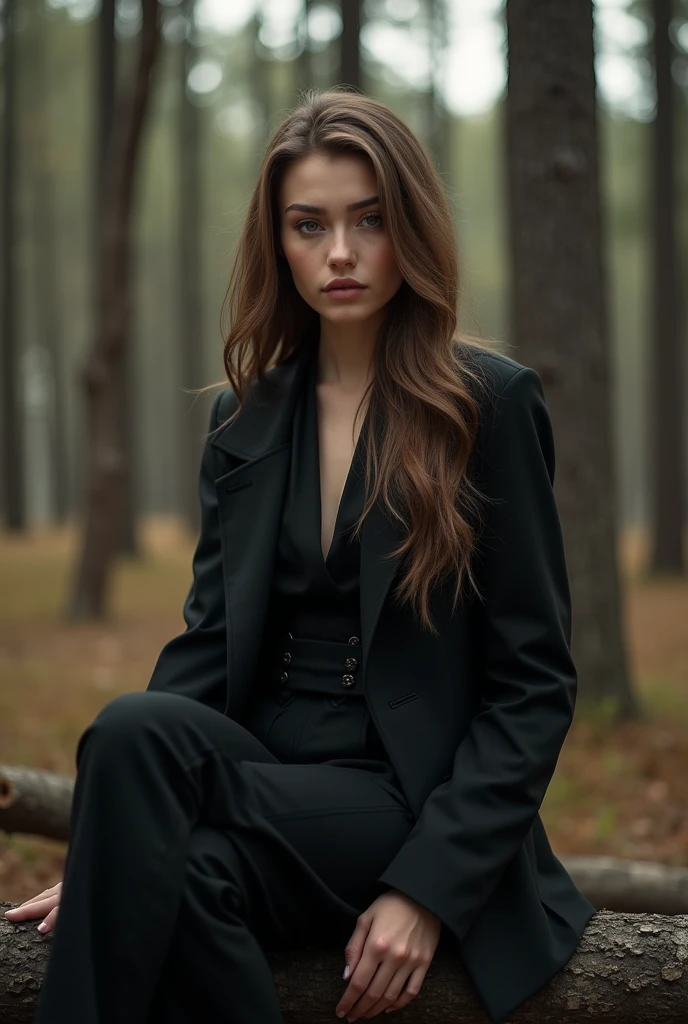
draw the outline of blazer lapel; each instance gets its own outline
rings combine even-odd
[[[238,714],[250,689],[258,661],[271,590],[275,557],[291,459],[291,440],[294,409],[311,357],[316,358],[311,342],[306,342],[300,349],[268,372],[266,384],[255,384],[249,400],[236,421],[218,432],[211,443],[231,456],[237,464],[216,481],[222,543],[228,642],[228,702],[226,714]],[[399,563],[388,556],[401,539],[400,532],[378,500],[364,522],[361,533],[360,602],[363,676],[365,680],[369,649],[381,609]]]
[[[239,712],[250,687],[257,665],[272,583],[275,556],[290,464],[291,428],[296,401],[308,361],[309,347],[305,345],[268,372],[266,383],[255,384],[239,417],[217,434],[211,443],[231,456],[236,465],[216,481],[221,536],[227,629],[228,704],[224,712],[231,717]]]

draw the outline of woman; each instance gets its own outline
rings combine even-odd
[[[200,475],[202,520],[183,632],[164,647],[146,692],[122,694],[106,705],[79,740],[71,833],[54,944],[40,999],[38,1023],[144,1021],[268,1024],[282,1019],[264,948],[341,941],[347,982],[334,1012],[352,1022],[403,1007],[418,995],[443,929],[460,956],[492,1021],[501,1020],[565,966],[594,910],[551,852],[538,812],[573,715],[577,677],[569,653],[570,603],[562,541],[553,492],[554,448],[541,382],[534,371],[456,335],[457,250],[441,182],[421,145],[401,119],[380,103],[347,91],[315,92],[283,121],[269,144],[253,194],[230,285],[225,364],[230,386],[215,399]],[[12,919],[44,915],[51,930],[61,894],[59,885],[24,905]]]

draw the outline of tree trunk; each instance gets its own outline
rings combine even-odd
[[[97,24],[97,50],[96,71],[97,107],[95,169],[95,191],[94,246],[96,267],[100,258],[99,239],[99,226],[105,210],[107,180],[106,169],[112,141],[117,77],[117,45],[115,28],[116,16],[116,0],[103,0]],[[118,382],[121,438],[120,442],[124,453],[122,490],[124,494],[121,533],[118,542],[118,552],[127,555],[138,555],[139,551],[136,532],[136,511],[134,493],[134,434],[132,421],[134,413],[133,393],[134,381],[130,342],[127,336]],[[99,273],[95,278],[94,303],[97,318]]]
[[[556,488],[566,546],[573,605],[573,651],[580,679],[580,698],[587,703],[610,702],[616,717],[641,716],[632,690],[622,632],[621,597],[616,552],[616,500],[612,454],[612,397],[599,187],[592,7],[591,0],[557,4],[546,0],[507,0],[509,71],[506,125],[511,279],[511,340],[516,344],[515,358],[535,368],[542,378],[554,426],[557,455]]]
[[[572,959],[552,981],[509,1016],[509,1024],[540,1024],[544,1021],[571,1024],[602,1020],[607,1024],[685,1024],[688,1001],[688,917],[663,917],[655,915],[620,915],[602,911],[592,918]],[[344,988],[341,979],[342,949],[310,947],[299,951],[267,953],[286,1024],[324,1024],[334,1019],[334,1008]],[[34,920],[11,925],[1,914],[9,905],[0,903],[0,1018],[4,1024],[26,1024],[33,1020],[39,991],[49,958],[52,936],[41,937]],[[455,946],[442,938],[418,996],[397,1017],[409,1024],[486,1024],[487,1017],[461,964]]]
[[[652,463],[650,470],[654,500],[651,565],[652,571],[682,573],[685,568],[683,552],[685,461],[683,398],[684,386],[677,263],[674,104],[674,89],[671,67],[674,50],[670,35],[671,6],[668,0],[653,0],[654,20],[654,54],[657,102],[653,138],[652,206],[653,212],[653,303],[654,333],[648,364],[652,390]]]
[[[126,469],[121,429],[120,380],[126,366],[127,340],[130,322],[130,227],[133,195],[140,141],[151,87],[151,79],[160,39],[159,9],[157,0],[144,0],[138,64],[131,94],[122,98],[114,119],[111,148],[109,152],[100,240],[98,325],[96,339],[84,373],[86,397],[86,443],[85,528],[71,601],[70,616],[78,620],[103,618],[106,610],[107,585],[120,538],[125,499],[124,484]]]
[[[201,212],[201,113],[188,96],[187,77],[194,51],[193,44],[195,33],[195,0],[185,0],[184,11],[187,22],[187,32],[180,45],[180,82],[178,144],[179,218],[178,228],[180,383],[181,406],[179,419],[181,434],[179,449],[182,455],[180,504],[186,524],[195,536],[200,528],[200,505],[198,495],[198,479],[203,437],[207,427],[206,403],[201,396],[188,394],[189,390],[202,385],[204,344],[203,307],[201,296],[202,267]]]
[[[26,513],[24,495],[23,447],[23,405],[21,386],[18,325],[16,314],[18,308],[15,252],[16,248],[16,212],[17,208],[16,171],[17,146],[16,123],[16,69],[15,0],[6,0],[2,9],[3,75],[4,85],[2,207],[2,276],[0,354],[0,405],[2,449],[2,497],[5,525],[8,530],[19,531],[26,527]]]
[[[59,298],[61,269],[57,253],[54,216],[52,159],[50,133],[49,90],[47,84],[47,63],[46,32],[43,0],[34,0],[31,12],[33,57],[32,70],[28,86],[31,90],[29,122],[32,182],[33,255],[32,260],[35,270],[35,303],[39,336],[38,343],[48,354],[52,389],[46,442],[49,453],[51,511],[55,522],[64,523],[68,513],[69,475],[68,468],[62,357],[64,345],[63,314]]]
[[[361,26],[361,0],[341,0],[342,32],[340,38],[340,70],[339,83],[354,87],[357,91],[361,89],[360,32]]]
[[[309,14],[313,5],[312,0],[301,0],[301,8],[300,17],[301,31],[303,42],[303,49],[300,54],[298,60],[298,76],[299,88],[302,94],[313,87],[313,73],[310,48],[309,25]]]
[[[447,182],[451,181],[450,155],[451,119],[445,106],[443,90],[437,86],[444,85],[443,62],[447,44],[447,0],[426,0],[430,67],[430,79],[427,95],[428,124],[427,133],[428,143],[443,181]]]

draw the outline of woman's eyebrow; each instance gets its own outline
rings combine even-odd
[[[285,213],[292,210],[296,210],[301,212],[317,214],[321,215],[327,212],[326,208],[312,205],[295,203],[286,208]],[[379,202],[379,197],[376,195],[346,205],[347,211],[354,211]]]

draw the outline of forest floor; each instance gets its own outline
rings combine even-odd
[[[184,627],[180,610],[190,579],[191,544],[173,523],[161,521],[146,524],[142,559],[122,561],[113,579],[110,621],[96,625],[69,625],[63,617],[75,559],[75,539],[70,530],[33,533],[21,540],[0,534],[0,763],[42,768],[73,775],[75,747],[80,735],[102,706],[120,692],[145,688],[161,646]],[[688,866],[688,579],[649,579],[643,574],[644,552],[642,535],[628,533],[621,543],[624,615],[630,665],[644,720],[613,725],[605,708],[591,712],[580,701],[541,811],[555,853],[610,855]],[[66,844],[0,831],[0,900],[21,901],[54,884],[61,876]]]

